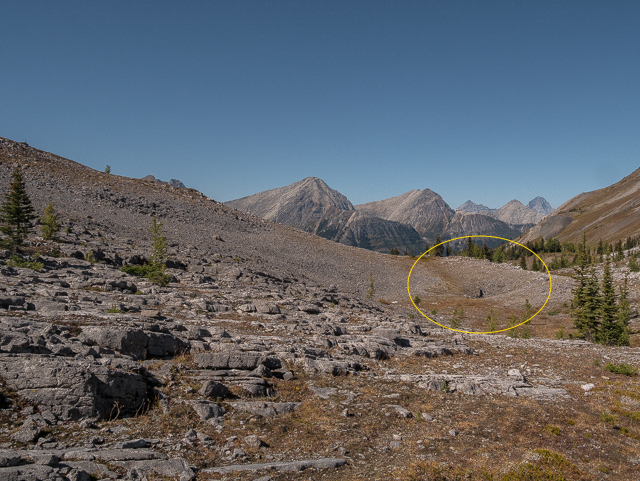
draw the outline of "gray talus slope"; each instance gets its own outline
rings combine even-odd
[[[74,232],[85,229],[98,239],[103,236],[107,242],[119,242],[119,255],[124,258],[132,255],[133,247],[148,244],[150,223],[154,215],[161,222],[170,248],[179,258],[186,253],[208,259],[228,256],[241,258],[240,267],[247,266],[254,270],[313,284],[334,285],[353,293],[366,293],[371,271],[376,281],[376,288],[380,295],[404,295],[407,267],[402,259],[338,244],[298,230],[242,213],[213,200],[194,190],[100,172],[75,162],[12,140],[0,138],[0,186],[7,189],[13,168],[17,166],[23,170],[28,194],[40,216],[48,202],[53,202],[65,226],[70,226]]]
[[[420,235],[431,241],[444,232],[455,213],[440,195],[428,189],[421,190],[413,190],[392,198],[358,205],[354,208],[364,213],[385,219],[412,225]]]
[[[513,239],[519,235],[519,231],[503,222],[494,218],[487,214],[458,211],[448,226],[445,238],[452,238],[470,235],[485,235]],[[503,243],[503,241],[496,239],[486,239],[487,246],[494,247]],[[480,238],[475,241],[480,242]]]

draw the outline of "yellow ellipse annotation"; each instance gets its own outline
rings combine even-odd
[[[519,243],[512,240],[495,236],[483,235],[471,235],[467,236],[463,236],[450,239],[435,245],[425,252],[415,261],[410,270],[407,280],[407,289],[412,304],[420,314],[433,323],[443,328],[458,332],[472,334],[489,334],[507,331],[511,329],[514,329],[528,322],[534,318],[539,314],[549,301],[552,289],[552,280],[549,269],[540,256],[527,247]],[[546,299],[542,307],[529,318],[517,325],[504,329],[493,331],[480,332],[455,329],[441,324],[435,321],[422,312],[415,303],[410,291],[410,278],[413,270],[421,258],[437,247],[452,241],[469,238],[475,238],[475,237],[499,239],[519,245],[530,252],[538,258],[544,267],[549,277],[549,291]]]

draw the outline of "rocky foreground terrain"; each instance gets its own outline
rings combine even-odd
[[[406,292],[406,277],[413,261],[343,246],[235,211],[188,189],[104,174],[15,142],[4,140],[0,143],[0,180],[4,186],[15,164],[23,167],[31,198],[39,212],[52,200],[66,224],[57,243],[31,236],[20,254],[0,250],[0,479],[181,479],[255,480],[316,479],[635,479],[640,468],[640,396],[637,377],[609,372],[607,363],[639,365],[640,349],[604,347],[581,341],[555,338],[557,329],[571,330],[567,306],[572,280],[564,275],[553,275],[554,291],[546,308],[519,336],[463,334],[440,328],[414,311]],[[444,326],[458,320],[460,329],[481,330],[491,308],[504,323],[507,314],[520,315],[525,298],[538,308],[547,296],[548,278],[513,266],[457,258],[423,261],[412,280],[412,294],[422,297],[421,309]],[[171,254],[166,266],[173,279],[165,288],[120,271],[121,265],[141,263],[150,251],[148,228],[153,215],[163,223]],[[631,278],[635,306],[638,279]],[[619,280],[626,270],[622,264],[615,269]]]

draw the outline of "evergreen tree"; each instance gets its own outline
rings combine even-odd
[[[53,203],[49,203],[46,207],[44,211],[44,215],[41,219],[41,227],[42,237],[46,240],[50,240],[54,239],[56,235],[59,231],[61,227],[61,223],[59,221],[59,215],[55,211]]]
[[[523,270],[527,270],[527,266],[526,257],[523,252],[523,254],[520,258],[520,266]]]
[[[442,242],[440,236],[437,236],[435,243],[436,245],[438,246],[434,248],[434,255],[440,257],[444,256],[444,245],[438,245]]]
[[[475,245],[472,240],[471,237],[468,237],[466,246],[462,253],[463,256],[467,256],[472,257],[474,253],[474,249]]]
[[[483,242],[482,252],[482,256],[481,259],[491,259],[492,254],[491,251],[486,244],[486,242]]]
[[[502,263],[504,260],[504,254],[502,250],[503,249],[496,248],[496,249],[493,254],[492,258],[492,262],[498,263]]]
[[[150,231],[152,235],[152,241],[151,264],[157,269],[163,272],[165,268],[165,262],[167,258],[167,249],[166,239],[162,234],[162,224],[157,222],[156,217],[153,217],[152,224]]]
[[[375,298],[375,293],[374,280],[372,274],[372,272],[370,272],[370,281],[368,289],[366,296],[366,298],[371,299]]]
[[[628,236],[625,243],[625,249],[627,250],[632,248],[633,246],[633,241],[631,236]]]
[[[534,254],[531,269],[531,270],[536,272],[540,271],[540,266],[538,259]]]
[[[12,243],[19,246],[24,240],[31,229],[31,223],[36,217],[33,207],[26,191],[26,188],[20,170],[16,167],[12,174],[12,180],[8,191],[4,196],[5,200],[0,209],[0,221],[3,225],[0,227],[0,231],[9,237]]]
[[[624,285],[620,287],[619,293],[618,326],[618,336],[615,343],[617,345],[630,345],[630,337],[629,322],[632,314],[630,304],[628,298],[628,277],[625,277]]]
[[[539,252],[541,253],[544,252],[545,244],[544,237],[541,237],[539,242],[538,251]]]
[[[593,340],[597,331],[598,323],[597,319],[599,298],[599,291],[597,279],[594,270],[590,268],[590,257],[587,252],[586,239],[586,233],[583,233],[583,241],[578,245],[577,260],[573,277],[577,284],[572,291],[574,295],[571,305],[574,325],[583,337],[589,340]]]
[[[640,265],[638,265],[635,254],[630,256],[629,261],[629,268],[630,272],[639,272],[640,270]]]
[[[624,259],[624,251],[621,240],[620,240],[615,244],[616,260],[620,261]]]
[[[604,267],[604,273],[601,285],[601,298],[599,311],[601,322],[596,338],[598,342],[609,345],[617,343],[617,340],[620,336],[618,318],[618,308],[616,295],[612,277],[609,258],[607,260]]]

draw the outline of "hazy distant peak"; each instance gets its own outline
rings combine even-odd
[[[497,209],[492,209],[482,204],[477,204],[469,200],[454,210],[461,211],[473,213],[484,212],[493,212]]]
[[[528,203],[528,207],[538,212],[544,216],[551,215],[555,210],[543,197],[539,196],[532,200]]]
[[[538,212],[523,204],[518,199],[513,199],[499,209],[492,213],[493,216],[502,221],[512,225],[525,224],[535,224],[543,218],[544,216]]]

